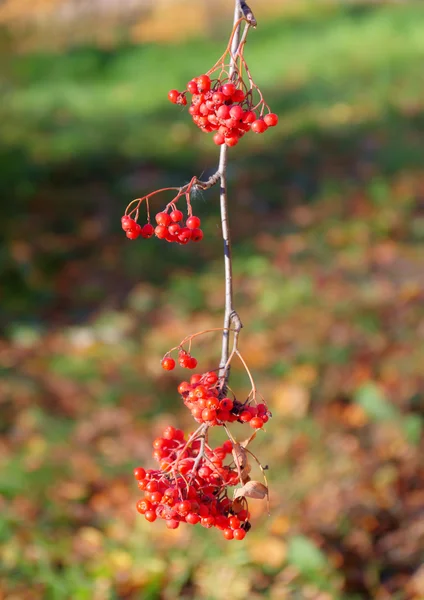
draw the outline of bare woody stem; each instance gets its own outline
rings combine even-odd
[[[232,266],[232,258],[231,235],[230,231],[227,189],[227,178],[228,148],[224,143],[221,147],[218,171],[220,178],[220,206],[222,230],[224,245],[225,294],[225,305],[224,326],[222,344],[220,368],[220,375],[222,378],[222,390],[225,394],[229,373],[229,364],[228,364],[230,340],[230,327],[234,322],[234,328],[236,332],[236,337],[242,326],[241,321],[234,307]],[[236,70],[236,64],[235,59],[240,42],[240,25],[239,23],[233,37],[231,51],[231,59],[229,75],[232,77]],[[234,27],[246,10],[250,10],[242,0],[235,0]]]

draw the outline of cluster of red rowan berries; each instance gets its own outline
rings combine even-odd
[[[131,216],[124,215],[121,220],[122,228],[126,233],[127,237],[132,240],[136,239],[140,237],[147,239],[154,235],[160,239],[164,239],[169,242],[175,242],[179,244],[184,245],[192,241],[197,242],[203,239],[203,232],[200,228],[201,221],[199,217],[192,215],[187,218],[184,225],[184,215],[180,210],[174,209],[169,213],[165,211],[157,213],[155,217],[157,225],[156,227],[148,223],[141,227]]]
[[[248,132],[263,133],[270,127],[276,126],[278,122],[278,116],[270,111],[267,115],[257,114],[258,107],[252,107],[251,93],[243,91],[241,81],[239,86],[229,80],[222,83],[219,79],[213,82],[208,75],[202,75],[188,82],[186,91],[181,93],[173,88],[168,94],[168,98],[173,104],[187,105],[186,93],[191,94],[191,100],[189,111],[195,124],[205,133],[215,132],[213,139],[215,144],[220,145],[225,144],[230,147],[235,146],[242,137]]]
[[[222,530],[225,539],[242,540],[250,528],[249,515],[246,502],[232,501],[228,498],[227,492],[228,486],[238,485],[240,477],[237,469],[233,466],[223,464],[228,455],[232,454],[233,444],[228,440],[213,450],[207,446],[195,470],[194,466],[199,456],[201,445],[200,439],[186,440],[183,432],[170,426],[165,429],[162,435],[153,441],[153,457],[160,463],[160,469],[145,469],[141,467],[135,468],[134,473],[139,488],[144,492],[144,497],[137,502],[137,509],[149,523],[162,518],[169,529],[177,529],[182,522],[194,525],[198,523],[205,528],[215,527]]]
[[[192,375],[190,382],[184,381],[178,386],[178,392],[197,423],[205,423],[212,427],[234,422],[247,423],[254,429],[261,429],[269,419],[270,414],[265,404],[250,405],[228,397],[221,397],[220,382],[218,375],[213,370],[205,373]]]

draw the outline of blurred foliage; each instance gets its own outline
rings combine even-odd
[[[170,533],[159,523],[150,526],[134,511],[138,493],[130,471],[139,464],[151,464],[151,439],[168,422],[192,429],[191,420],[177,405],[176,385],[185,373],[161,373],[160,356],[188,333],[219,325],[222,318],[222,250],[214,189],[194,200],[207,234],[201,246],[174,248],[155,240],[129,243],[120,231],[119,218],[129,200],[153,189],[182,182],[215,166],[217,148],[190,126],[188,116],[167,103],[166,92],[212,64],[229,28],[174,45],[153,43],[106,48],[82,47],[61,53],[2,54],[0,163],[1,167],[0,339],[0,598],[7,600],[115,599],[290,600],[423,600],[424,496],[423,441],[424,281],[423,277],[424,195],[423,12],[417,4],[339,6],[324,2],[322,10],[296,11],[262,24],[249,40],[247,58],[273,109],[281,115],[281,128],[247,140],[231,153],[230,182],[237,304],[245,325],[241,339],[242,350],[274,415],[264,435],[258,435],[257,454],[270,468],[271,518],[262,503],[252,503],[254,527],[243,543],[224,543],[215,532],[182,527]],[[196,343],[196,355],[205,369],[217,365],[220,343],[213,336]],[[249,386],[241,370],[234,369],[232,387],[243,393]]]

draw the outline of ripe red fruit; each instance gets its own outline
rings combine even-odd
[[[220,409],[230,411],[233,407],[233,401],[229,398],[223,398],[220,402]]]
[[[156,222],[158,225],[162,225],[166,227],[171,223],[171,219],[170,215],[164,212],[161,212],[156,214],[155,218]]]
[[[191,238],[192,241],[197,242],[203,239],[204,235],[202,230],[198,228],[194,229],[192,229]]]
[[[148,510],[144,513],[145,519],[149,522],[154,522],[157,518],[156,512],[153,510]]]
[[[245,100],[245,94],[242,90],[238,89],[232,94],[232,98],[233,102],[241,103],[242,102]]]
[[[195,369],[197,366],[198,362],[196,358],[192,357],[190,357],[187,362],[187,368],[190,369]]]
[[[202,92],[208,92],[210,89],[211,85],[211,81],[208,75],[202,75],[198,77],[197,78],[197,86],[199,91]]]
[[[121,222],[122,228],[124,231],[129,231],[134,227],[135,223],[135,221],[130,217],[126,215],[125,215],[121,218]]]
[[[260,417],[255,417],[250,420],[250,426],[255,429],[259,429],[263,427],[264,423],[263,419]]]
[[[126,237],[131,240],[133,240],[137,239],[140,235],[141,231],[141,227],[138,225],[134,228],[126,232]]]
[[[217,133],[213,136],[213,140],[216,145],[221,145],[225,143],[225,137],[221,133]]]
[[[190,241],[191,237],[191,230],[187,227],[183,227],[185,228],[181,228],[177,235],[178,239],[180,243],[187,243]]]
[[[138,480],[141,480],[145,478],[146,474],[146,472],[144,468],[138,467],[139,468],[135,468],[133,472],[134,473],[134,477]]]
[[[225,105],[220,106],[216,112],[217,117],[220,119],[225,120],[229,118],[230,116],[230,109],[227,105],[223,104]]]
[[[219,105],[225,102],[226,98],[223,93],[218,91],[219,92],[214,92],[213,96],[212,97],[212,101],[213,101],[215,105]]]
[[[179,210],[175,209],[177,210],[173,210],[170,214],[170,217],[172,221],[172,222],[176,223],[182,220],[183,218],[183,213]]]
[[[158,225],[155,229],[154,231],[157,238],[158,237],[160,239],[165,239],[168,232],[167,229],[167,227],[163,225]]]
[[[253,122],[251,128],[253,132],[257,133],[261,133],[265,132],[268,128],[268,126],[263,119],[257,119],[257,120]]]
[[[237,135],[232,135],[230,136],[225,138],[225,144],[229,147],[233,147],[238,144],[239,138],[239,136]]]
[[[198,523],[200,520],[200,516],[194,513],[188,513],[185,519],[187,523],[194,525]]]
[[[245,538],[246,534],[245,530],[238,528],[233,531],[234,539],[238,540],[242,540]]]
[[[148,223],[144,225],[141,230],[141,234],[143,238],[147,239],[153,236],[155,232],[155,231],[154,227],[149,223]]]
[[[173,89],[174,90],[170,90],[168,94],[168,98],[172,103],[176,104],[180,95],[180,94],[177,90]]]
[[[202,420],[205,421],[211,421],[216,418],[216,411],[212,409],[205,408],[202,412]]]
[[[251,420],[252,419],[252,415],[248,410],[244,410],[239,416],[239,420],[243,422],[247,422]]]
[[[256,116],[254,112],[252,111],[247,111],[243,114],[242,118],[243,122],[249,124],[249,123],[253,123],[256,119]]]
[[[240,520],[236,517],[234,516],[229,519],[229,523],[230,527],[234,530],[240,528]]]
[[[174,359],[171,357],[166,357],[162,360],[161,364],[163,369],[169,371],[174,369],[176,364]]]
[[[226,96],[228,97],[233,95],[235,93],[236,89],[234,84],[232,83],[227,83],[222,86],[222,93]]]
[[[169,427],[166,427],[163,433],[163,438],[167,439],[168,440],[173,440],[176,434],[177,430],[172,426],[167,426]]]
[[[192,80],[188,82],[187,86],[187,90],[192,94],[198,94],[199,91],[197,83],[195,80]]]
[[[230,116],[231,118],[236,120],[237,121],[241,119],[243,115],[244,112],[240,105],[235,105],[230,108]]]
[[[234,533],[232,529],[231,529],[228,528],[223,531],[224,538],[228,540],[232,540],[234,537]]]
[[[168,529],[177,529],[179,526],[179,521],[175,519],[170,519],[166,520],[166,525]]]
[[[146,512],[147,511],[151,509],[151,502],[145,499],[142,499],[137,502],[136,507],[137,511],[141,514],[145,514]]]
[[[179,224],[180,223],[171,223],[168,228],[168,231],[171,236],[177,236],[181,228]]]
[[[278,123],[278,117],[277,115],[273,113],[270,113],[264,116],[264,120],[267,126],[270,127],[276,126]]]
[[[192,216],[188,218],[186,222],[186,227],[190,229],[195,229],[199,228],[201,223],[200,218],[199,218],[196,216]]]

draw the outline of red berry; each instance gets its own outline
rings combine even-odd
[[[188,513],[186,517],[186,522],[193,525],[197,524],[200,520],[200,516],[194,513]]]
[[[144,468],[138,467],[139,468],[135,468],[133,472],[134,473],[134,477],[139,481],[144,479],[146,475],[146,472]]]
[[[155,232],[155,231],[154,227],[149,223],[148,223],[144,225],[141,230],[141,234],[143,238],[147,239],[153,236]]]
[[[232,452],[233,446],[232,442],[230,440],[226,440],[222,445],[222,447],[228,454]]]
[[[183,213],[179,210],[175,209],[177,210],[173,210],[170,214],[170,217],[173,222],[176,223],[182,220],[183,218]]]
[[[206,528],[210,528],[215,524],[215,520],[214,516],[210,516],[204,517],[201,518],[201,525]]]
[[[171,236],[177,236],[181,228],[179,224],[180,223],[171,223],[168,228],[168,232],[169,232]]]
[[[187,86],[187,90],[188,90],[190,94],[198,94],[199,91],[197,83],[195,80],[192,80],[188,82]]]
[[[129,231],[134,227],[135,223],[135,221],[130,217],[126,215],[125,215],[121,218],[121,222],[122,228],[124,231]]]
[[[236,89],[234,84],[232,83],[227,83],[222,86],[222,93],[226,96],[228,97],[233,95],[235,93]]]
[[[220,402],[220,409],[230,411],[233,407],[233,401],[229,398],[223,398]]]
[[[217,109],[216,114],[219,119],[225,120],[229,118],[230,116],[230,108],[226,105],[224,104]]]
[[[243,114],[242,119],[242,121],[247,124],[252,123],[256,120],[256,116],[254,112],[252,111],[247,111]]]
[[[166,520],[166,525],[168,529],[177,529],[179,526],[179,521],[175,519],[170,519]]]
[[[192,216],[188,218],[186,222],[186,227],[190,229],[195,229],[199,228],[201,223],[200,218],[199,218],[196,216]]]
[[[243,110],[239,105],[235,105],[231,107],[230,112],[230,116],[231,118],[236,120],[237,121],[241,119],[243,115]]]
[[[246,534],[245,530],[238,528],[233,531],[234,539],[238,540],[242,540],[244,539]]]
[[[190,369],[195,369],[197,366],[198,362],[196,358],[192,357],[190,357],[187,362],[187,368]]]
[[[211,81],[208,75],[202,75],[198,77],[197,78],[197,86],[199,91],[202,92],[208,92],[210,89],[211,85]]]
[[[202,420],[205,421],[211,421],[216,418],[216,411],[212,409],[205,408],[202,412]]]
[[[157,504],[161,502],[163,496],[162,496],[161,492],[157,491],[158,492],[153,492],[150,497],[150,499],[153,504]]]
[[[216,106],[224,103],[226,99],[226,98],[222,92],[214,92],[213,97],[212,95],[212,100]]]
[[[173,426],[170,426],[166,427],[163,433],[163,438],[165,438],[167,440],[173,440],[175,437],[177,431]]]
[[[133,240],[137,239],[140,235],[141,231],[141,228],[138,224],[137,227],[126,232],[126,237],[131,240]]]
[[[161,364],[163,369],[169,371],[174,369],[176,364],[174,359],[171,357],[166,357],[162,360]]]
[[[243,102],[245,99],[245,95],[243,91],[239,89],[237,89],[232,96],[233,103],[234,102]]]
[[[226,137],[225,140],[225,144],[229,147],[233,147],[238,144],[239,138],[239,136],[237,135],[231,135],[233,136]]]
[[[248,422],[252,419],[252,415],[248,410],[244,410],[239,416],[239,420],[243,422]]]
[[[225,143],[225,137],[221,133],[217,133],[213,136],[213,140],[216,145],[221,145]]]
[[[155,220],[158,225],[162,225],[168,227],[171,222],[171,217],[165,212],[161,212],[157,214],[156,215]]]
[[[203,239],[204,235],[202,230],[198,228],[194,229],[192,229],[191,236],[191,240],[195,242],[197,242]]]
[[[230,527],[234,530],[240,528],[240,520],[236,517],[234,516],[229,519],[229,523]]]
[[[267,126],[270,127],[276,126],[278,123],[278,117],[277,115],[273,113],[270,113],[264,116],[264,120]]]
[[[167,227],[163,225],[158,225],[155,229],[155,235],[160,239],[165,239],[168,232]]]
[[[191,238],[191,230],[187,227],[183,227],[185,228],[181,228],[177,235],[179,242],[184,244],[189,242]]]
[[[145,519],[149,522],[154,522],[157,518],[156,512],[153,510],[148,510],[144,513]]]
[[[232,529],[231,529],[228,528],[223,531],[224,538],[228,540],[232,540],[234,537],[234,533]]]
[[[145,514],[147,512],[145,511],[151,510],[151,502],[145,499],[142,499],[137,502],[136,507],[137,511],[141,514]]]
[[[250,420],[250,426],[255,429],[259,429],[263,427],[264,423],[262,418],[260,417],[255,417]]]
[[[176,104],[180,95],[180,94],[177,90],[173,89],[174,90],[169,91],[168,95],[168,99],[173,103]]]
[[[257,120],[253,122],[251,128],[253,132],[257,133],[261,133],[265,132],[268,128],[268,126],[263,119],[257,119]]]

